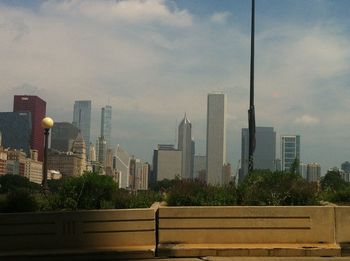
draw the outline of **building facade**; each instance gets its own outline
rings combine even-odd
[[[73,120],[73,125],[75,126],[81,131],[85,144],[89,145],[90,144],[90,140],[91,120],[91,101],[89,100],[82,100],[78,101],[75,101],[74,105]],[[88,149],[87,153],[88,159],[89,157],[89,151]]]
[[[226,162],[226,95],[221,93],[212,93],[208,94],[207,105],[207,142],[206,146],[207,160],[207,182],[211,184],[218,185],[223,185],[223,167]]]
[[[300,155],[300,135],[285,135],[281,136],[281,149],[282,171],[290,171],[290,169],[292,165],[296,159],[300,161],[301,160]]]
[[[14,95],[13,112],[31,112],[31,131],[30,148],[38,151],[38,157],[39,161],[43,161],[44,145],[44,133],[41,124],[42,119],[46,117],[46,102],[37,96],[25,95]]]
[[[70,176],[78,176],[82,175],[87,168],[86,159],[86,149],[82,134],[79,132],[77,136],[72,145],[72,150],[68,152],[61,152],[53,150],[49,152],[48,157],[48,169],[58,171],[62,174],[63,177]]]
[[[130,161],[130,166],[129,171],[130,171],[129,175],[130,183],[130,189],[135,190],[147,190],[148,188],[148,181],[149,165],[146,163],[144,163],[139,159],[133,157]]]
[[[154,150],[153,161],[153,170],[155,178],[158,181],[165,179],[171,180],[177,178],[182,178],[182,152],[175,149],[173,145],[158,145],[158,149]]]
[[[311,163],[307,164],[307,181],[310,182],[316,182],[320,181],[321,173],[321,168],[320,164],[316,163]]]
[[[205,176],[206,170],[206,156],[195,155],[194,158],[194,177],[195,179],[199,179],[203,181],[206,181],[206,174]],[[203,174],[204,172],[204,176]]]
[[[25,177],[29,179],[29,181],[39,184],[43,183],[42,182],[42,173],[43,163],[39,161],[38,160],[38,152],[35,150],[31,150],[31,156],[25,160],[24,174],[24,178]]]
[[[120,145],[117,145],[116,153],[115,157],[116,169],[119,174],[119,183],[118,181],[119,188],[125,188],[129,187],[130,181],[129,177],[130,169],[129,171],[131,157],[127,151],[123,149]]]
[[[0,175],[4,175],[7,174],[7,152],[5,151],[0,147]]]
[[[99,137],[98,140],[98,162],[103,166],[105,166],[106,162],[107,148],[107,144],[106,140],[102,137]]]
[[[300,162],[299,167],[299,173],[306,181],[307,179],[307,168],[308,164]]]
[[[256,127],[256,131],[255,136],[256,141],[255,150],[253,155],[253,159],[254,169],[261,169],[274,171],[276,167],[275,165],[276,153],[276,133],[273,127]],[[248,175],[249,155],[249,128],[243,128],[242,131],[241,156],[241,175],[239,178],[240,181],[244,179]]]
[[[181,170],[182,175],[181,178],[184,179],[192,179],[193,177],[193,157],[192,148],[193,150],[192,138],[191,134],[192,126],[190,122],[187,118],[185,113],[184,118],[179,125],[178,130],[178,150],[183,152],[182,153],[182,172]]]

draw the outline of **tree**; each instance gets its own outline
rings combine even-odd
[[[41,186],[38,184],[31,182],[26,178],[22,176],[16,175],[6,174],[8,175],[0,176],[0,193],[7,193],[18,189],[23,188],[31,190],[40,190]]]
[[[113,178],[109,176],[99,175],[95,173],[91,172],[87,172],[83,175],[78,177],[70,177],[63,180],[62,184],[59,188],[58,193],[58,208],[81,209],[100,209],[105,201],[111,201],[114,193],[117,189],[117,185]]]
[[[308,182],[301,178],[301,176],[295,173],[277,172],[273,172],[266,170],[256,170],[248,175],[238,187],[239,199],[239,203],[242,205],[311,205],[318,204],[317,195],[318,197],[317,185]]]
[[[290,173],[295,174],[299,174],[300,172],[299,173],[300,160],[296,157],[293,162],[290,168]]]
[[[331,170],[327,172],[327,173],[321,180],[321,186],[322,190],[326,191],[329,190],[333,192],[338,191],[344,189],[347,185],[347,184],[341,177],[341,175],[339,171],[333,170]]]

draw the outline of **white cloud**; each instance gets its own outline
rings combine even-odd
[[[223,12],[215,12],[210,18],[211,21],[215,23],[223,24],[226,23],[228,18],[232,15],[231,12],[225,11]]]
[[[187,10],[180,10],[176,8],[172,10],[168,7],[165,0],[120,0],[122,1],[108,0],[103,1],[97,0],[66,0],[62,1],[56,0],[51,0],[43,4],[42,9],[46,12],[51,12],[64,15],[81,16],[99,21],[110,22],[117,22],[119,21],[131,23],[149,23],[151,22],[178,27],[186,27],[192,25],[192,18]]]
[[[305,114],[303,115],[302,116],[295,119],[295,122],[301,124],[310,125],[314,125],[320,123],[320,119],[316,117]]]

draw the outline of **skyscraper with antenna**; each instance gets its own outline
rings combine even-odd
[[[192,173],[193,169],[193,155],[192,150],[193,148],[191,131],[192,129],[192,125],[185,114],[184,118],[183,119],[179,125],[178,132],[178,150],[182,150],[182,178],[185,179],[192,179],[193,177]]]

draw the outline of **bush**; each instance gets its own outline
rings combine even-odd
[[[135,193],[133,192],[122,189],[120,189],[114,193],[114,202],[115,202],[114,206],[116,209],[137,208],[148,208],[155,202],[157,202],[162,201],[162,197],[160,192],[150,191],[139,191]]]
[[[321,180],[320,184],[323,191],[329,191],[333,192],[337,191],[342,190],[349,186],[341,177],[341,175],[339,171],[328,171],[324,177]]]
[[[21,188],[16,190],[11,191],[7,194],[6,201],[4,205],[4,212],[32,212],[38,210],[38,204],[35,198],[29,190]]]
[[[174,186],[170,188],[167,194],[167,200],[168,205],[173,206],[207,206],[214,205],[212,206],[227,205],[237,205],[236,196],[236,188],[232,185],[222,187],[212,186],[198,180],[182,180],[177,182]]]
[[[329,201],[336,203],[344,203],[349,204],[350,202],[350,187],[346,187],[341,190],[336,191],[328,194],[328,201]]]
[[[83,175],[78,177],[71,177],[64,179],[58,187],[58,191],[57,196],[52,196],[49,200],[52,208],[67,209],[99,209],[105,206],[105,202],[112,200],[113,193],[117,190],[117,185],[114,181],[111,176],[104,176],[93,173],[88,172]]]
[[[11,191],[18,190],[16,189],[23,188],[28,189],[34,191],[39,191],[42,187],[38,184],[31,182],[27,178],[22,176],[16,175],[7,174],[7,175],[0,176],[0,193],[7,193]]]
[[[247,176],[243,182],[239,186],[239,203],[242,205],[271,205],[275,206],[282,205],[313,205],[318,204],[318,188],[316,183],[309,183],[298,174],[294,173],[263,171],[255,171]]]
[[[0,212],[4,212],[6,210],[7,200],[7,195],[5,194],[0,194]]]

